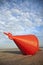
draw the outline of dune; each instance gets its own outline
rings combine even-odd
[[[0,65],[43,65],[43,48],[40,48],[40,49],[36,54],[32,56],[33,55],[22,55],[22,54],[18,48],[14,48],[12,49],[0,49]]]

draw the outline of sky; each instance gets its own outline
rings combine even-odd
[[[39,46],[42,47],[43,47],[43,0],[0,0],[0,48],[13,48],[17,47],[12,40],[8,39],[9,38],[2,33],[5,32],[10,32],[14,35],[22,35],[29,34],[33,34],[37,36],[39,41]]]

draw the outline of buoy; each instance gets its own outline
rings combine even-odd
[[[29,34],[31,35],[20,35],[14,36],[10,33],[3,32],[5,33],[3,34],[6,34],[9,38],[9,39],[13,40],[18,47],[24,55],[32,55],[36,54],[36,53],[39,49],[39,43],[38,39],[35,35]]]

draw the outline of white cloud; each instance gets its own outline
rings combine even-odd
[[[36,26],[43,26],[43,24],[42,19],[38,18],[34,20],[37,22],[34,22],[38,25]]]
[[[14,9],[13,7],[12,12],[18,13],[17,14],[21,13],[19,9]]]
[[[0,20],[0,24],[5,25],[5,22],[1,21]]]
[[[4,31],[7,31],[8,30],[8,31],[13,32],[13,31],[23,31],[24,32],[24,29],[28,29],[29,26],[31,30],[32,28],[35,29],[37,26],[40,26],[43,25],[43,23],[41,18],[36,17],[39,16],[34,13],[34,12],[25,12],[18,9],[11,9],[11,10],[8,10],[7,9],[5,10],[5,9],[4,10],[1,10],[1,18],[0,18],[0,24],[5,25],[5,29],[7,28],[7,30]],[[16,15],[15,13],[19,14],[19,15],[15,16],[12,15],[13,12]],[[34,20],[33,22],[32,20]],[[22,25],[24,25],[23,27]],[[34,32],[35,30],[33,30]],[[3,20],[2,17],[3,17]],[[21,15],[19,16],[19,15]],[[32,19],[32,18],[34,18]],[[21,24],[23,24],[21,25]],[[30,31],[30,32],[32,32]],[[2,21],[1,21],[2,20]],[[3,29],[2,30],[3,30]],[[12,29],[12,30],[11,30]]]
[[[13,3],[13,7],[11,7],[12,5],[8,3],[8,2],[4,4],[4,6],[1,7],[1,9],[0,9],[0,34],[1,35],[0,38],[4,38],[4,36],[2,34],[5,31],[5,32],[11,32],[12,34],[14,34],[14,35],[20,35],[20,34],[36,34],[37,36],[42,36],[43,33],[43,30],[41,30],[41,32],[37,28],[39,28],[39,27],[43,26],[43,21],[41,17],[40,10],[39,11],[37,10],[37,7],[36,10],[34,10],[34,5],[35,5],[35,7],[37,6],[35,4],[34,5],[31,5],[30,3],[27,2],[25,2],[18,5],[18,4]],[[31,8],[30,8],[30,5],[31,5]],[[2,40],[0,40],[1,43]],[[33,10],[32,7],[33,7]],[[37,13],[38,12],[38,13]]]

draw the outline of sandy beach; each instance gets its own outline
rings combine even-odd
[[[40,49],[36,54],[32,56],[30,55],[22,55],[22,54],[18,48],[14,48],[12,49],[0,49],[0,65],[43,65],[43,48],[40,48]]]

